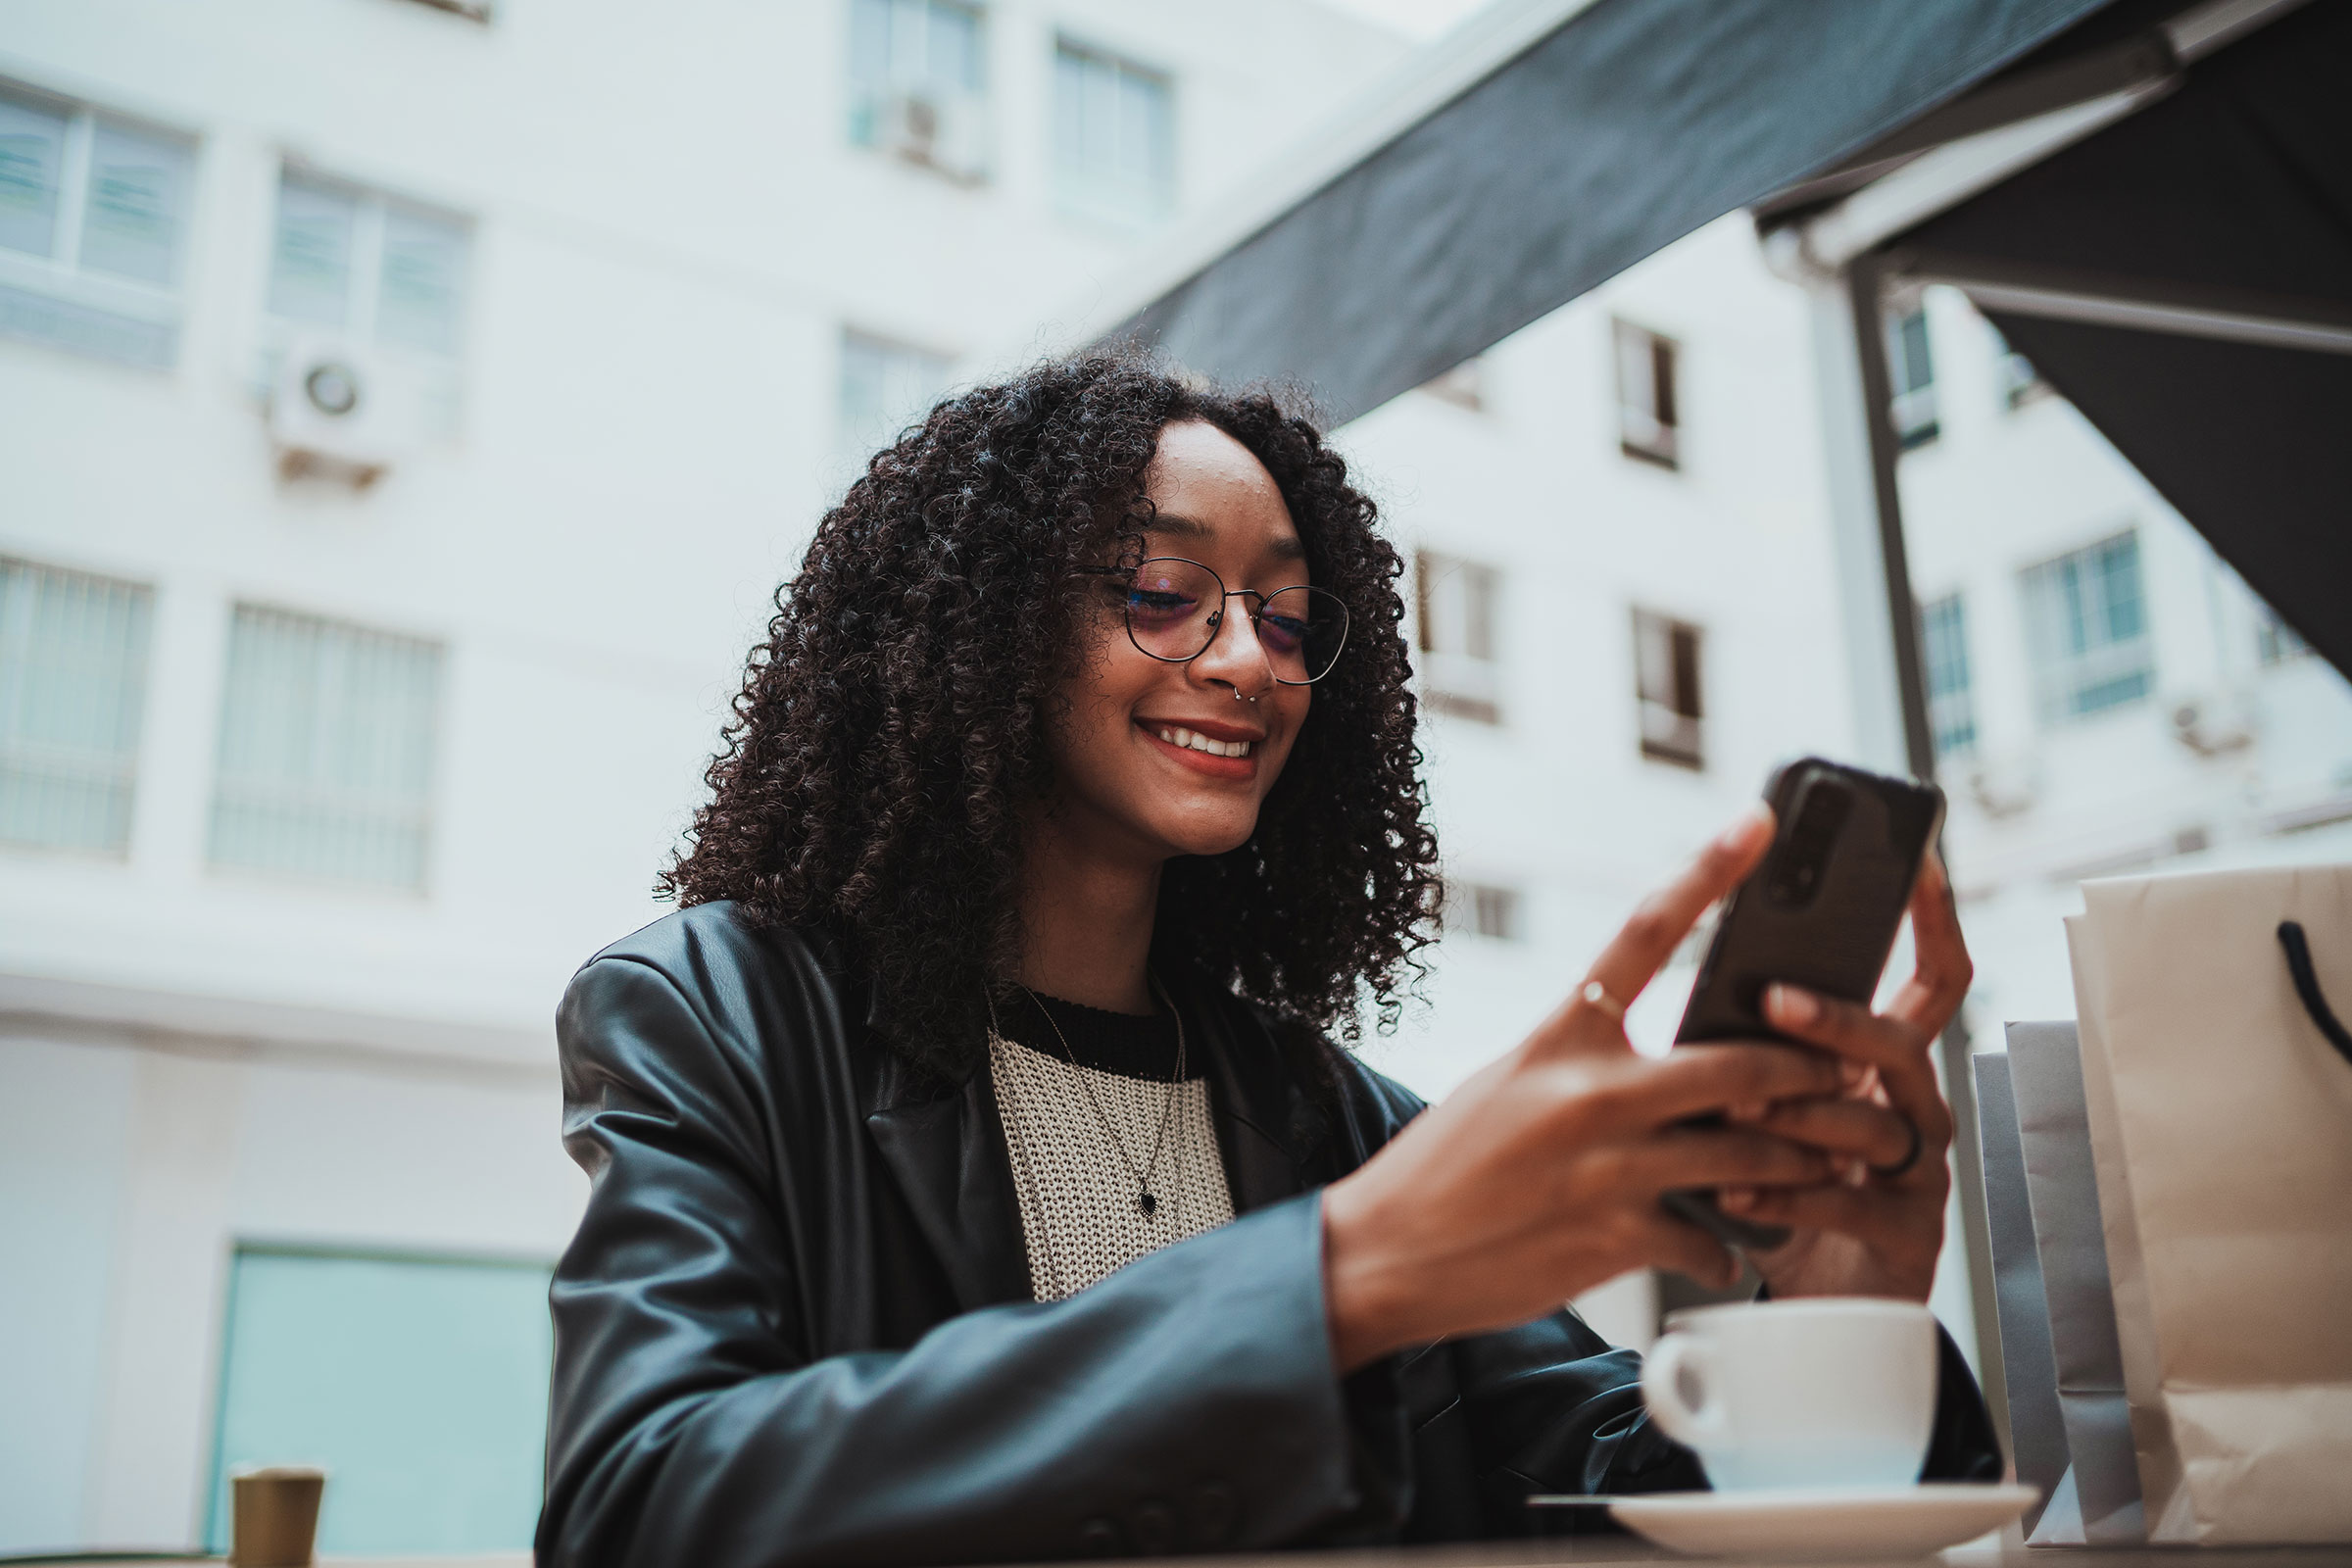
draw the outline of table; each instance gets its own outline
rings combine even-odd
[[[1599,1536],[1329,1552],[1250,1553],[1187,1559],[1225,1568],[1541,1568],[1544,1565],[1670,1562],[1718,1564],[1722,1568],[1789,1568],[1791,1559],[1690,1558],[1628,1537]],[[2303,1547],[2068,1547],[2025,1548],[2014,1530],[1924,1559],[1908,1559],[1908,1568],[1936,1564],[1944,1568],[2352,1568],[2352,1544]],[[457,1557],[319,1557],[316,1568],[531,1568],[530,1554],[518,1552]],[[220,1566],[222,1558],[60,1558],[80,1568],[172,1568],[172,1564]],[[1838,1568],[1873,1568],[1872,1563],[1846,1560]],[[1135,1559],[1118,1559],[1130,1568]]]

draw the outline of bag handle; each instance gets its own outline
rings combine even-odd
[[[2333,1013],[2322,990],[2312,961],[2304,929],[2299,922],[2290,920],[2279,923],[2277,932],[2295,989],[2312,1021],[2339,1054],[2352,1063],[2352,1035]]]

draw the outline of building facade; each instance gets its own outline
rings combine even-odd
[[[1560,1000],[1634,902],[1758,789],[1772,765],[1809,751],[1852,757],[1862,750],[1840,609],[1817,380],[1824,375],[1802,292],[1767,271],[1745,218],[1731,216],[1348,430],[1415,557],[1429,775],[1454,895],[1423,1006],[1368,1054],[1425,1093],[1439,1093],[1516,1041]],[[2352,688],[2265,607],[2173,509],[1952,290],[1897,301],[1886,323],[1906,531],[1948,817],[1944,845],[1978,974],[1962,1018],[1974,1050],[2000,1050],[2005,1021],[2074,1016],[2063,916],[2080,909],[2079,882],[2094,876],[2352,858]],[[1622,1342],[1646,1344],[1657,1302],[1690,1298],[1680,1281],[1627,1278],[1587,1303],[1593,1320]],[[1628,1018],[1638,1047],[1662,1051],[1678,1021],[1699,953],[1694,941]],[[1965,1347],[1975,1328],[1956,1193],[1933,1305]]]
[[[244,1459],[334,1464],[326,1550],[518,1547],[535,1511],[549,1264],[570,1232],[585,1184],[558,1147],[551,1009],[582,957],[662,912],[649,888],[700,796],[699,776],[772,592],[863,455],[941,387],[1066,335],[1172,232],[1378,84],[1403,45],[1304,0],[1147,8],[1094,0],[694,0],[662,16],[543,0],[239,0],[231,21],[150,0],[31,7],[0,38],[0,1549],[220,1541],[221,1476]],[[1561,1000],[1633,905],[1793,756],[1857,749],[1807,301],[1764,268],[1745,218],[1730,217],[1339,434],[1406,555],[1432,800],[1447,860],[1447,930],[1398,1032],[1361,1043],[1372,1063],[1434,1098],[1518,1040]],[[1964,912],[1981,966],[1971,1029],[2072,1009],[2058,922],[2081,876],[2139,866],[2343,855],[2352,838],[2352,698],[1957,296],[1935,293],[1889,319],[1907,510]],[[1693,943],[1630,1015],[1638,1046],[1665,1049],[1698,956]],[[1584,1302],[1603,1333],[1645,1345],[1659,1291],[1634,1276]],[[1968,1282],[1947,1266],[1935,1304],[1968,1344]]]
[[[1954,291],[1934,288],[1897,317],[1894,336],[1913,345],[1901,489],[1941,774],[1950,800],[1948,850],[1981,969],[1971,1004],[1980,1049],[1997,1049],[2001,1021],[2073,1016],[2073,994],[2060,919],[2081,907],[2076,885],[2092,876],[2352,859],[2352,691],[2127,463]]]
[[[0,1549],[220,1542],[220,1476],[241,1460],[322,1458],[335,1467],[324,1550],[520,1547],[535,1514],[547,1347],[544,1284],[585,1190],[559,1145],[551,1013],[567,974],[595,949],[662,913],[650,886],[687,817],[744,658],[823,506],[891,425],[929,401],[977,348],[1018,339],[1329,113],[1404,52],[1399,40],[1302,0],[1141,8],[1092,0],[826,0],[779,7],[711,0],[645,11],[541,0],[245,0],[228,10],[115,0],[17,8],[0,39]]]

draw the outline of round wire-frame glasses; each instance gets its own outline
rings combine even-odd
[[[1229,590],[1212,567],[1182,558],[1163,557],[1145,560],[1137,565],[1082,568],[1093,575],[1125,580],[1122,609],[1130,640],[1141,653],[1164,662],[1187,663],[1207,651],[1224,623],[1226,602],[1237,596],[1249,601],[1252,628],[1279,684],[1307,686],[1330,672],[1346,643],[1349,626],[1347,607],[1334,593],[1300,584],[1266,594],[1250,589]]]

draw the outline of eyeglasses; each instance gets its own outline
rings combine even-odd
[[[1254,601],[1250,612],[1252,627],[1280,684],[1305,685],[1324,677],[1334,665],[1347,640],[1348,617],[1344,602],[1328,591],[1298,584],[1266,595],[1250,589],[1230,590],[1210,567],[1182,558],[1153,558],[1133,568],[1114,566],[1080,568],[1090,574],[1126,581],[1121,595],[1126,625],[1133,646],[1148,656],[1165,662],[1187,663],[1208,650],[1224,621],[1226,601],[1236,596]]]

